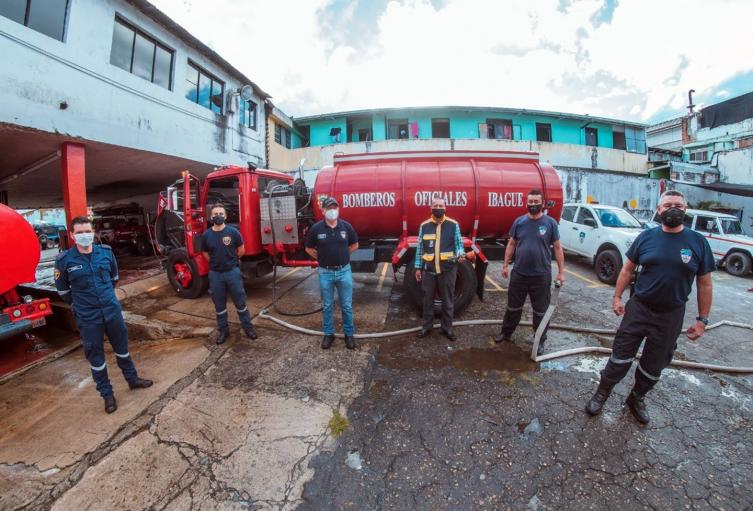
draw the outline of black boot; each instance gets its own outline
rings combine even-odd
[[[230,334],[228,330],[220,330],[215,343],[219,345],[225,343]]]
[[[616,383],[608,382],[602,378],[596,391],[586,405],[585,409],[589,415],[594,416],[600,413],[604,404],[610,395]]]
[[[442,330],[442,334],[450,341],[453,342],[457,341],[457,337],[453,330],[449,330],[451,331],[446,330]]]
[[[335,339],[335,335],[324,335],[321,342],[321,348],[324,349],[329,349],[332,345]]]
[[[416,335],[417,338],[424,338],[428,336],[431,332],[431,329],[428,329],[422,328]]]
[[[645,393],[639,393],[634,387],[627,399],[626,403],[634,416],[641,424],[646,425],[651,421],[645,403]]]
[[[545,351],[545,346],[544,348],[545,342],[545,340],[540,340],[537,350],[537,357],[543,355]]]
[[[141,388],[147,388],[153,385],[153,380],[144,379],[137,377],[135,380],[128,381],[128,385],[131,390]]]
[[[115,412],[117,409],[117,404],[114,395],[110,394],[112,395],[105,396],[104,399],[104,405],[106,413],[110,414],[111,413]]]
[[[354,337],[346,334],[344,338],[346,347],[351,350],[356,348],[356,343]]]
[[[511,337],[508,335],[504,334],[504,332],[500,330],[500,333],[494,337],[494,342],[500,344],[498,343],[507,342],[511,342]]]
[[[253,326],[252,325],[244,329],[244,332],[246,336],[252,340],[258,339],[258,335]]]

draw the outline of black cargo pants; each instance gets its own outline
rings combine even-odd
[[[614,384],[623,379],[628,372],[644,339],[646,340],[635,374],[635,389],[637,393],[643,395],[657,383],[663,369],[669,365],[673,357],[678,337],[681,333],[685,310],[684,305],[666,312],[656,311],[634,297],[627,302],[623,319],[618,329],[613,345],[613,351],[601,375],[604,380]]]
[[[520,321],[526,297],[530,296],[533,315],[533,329],[535,333],[550,304],[551,296],[551,274],[531,277],[520,275],[513,271],[510,278],[507,296],[508,300],[501,330],[503,337],[509,338],[514,332]],[[546,329],[539,342],[543,343],[546,339]]]
[[[422,278],[421,285],[423,293],[423,323],[422,328],[425,330],[432,330],[434,318],[434,307],[435,291],[438,286],[441,297],[441,328],[446,332],[452,332],[452,327],[454,312],[454,293],[457,274],[457,264],[453,264],[449,269],[443,269],[440,274],[430,271],[422,271]]]

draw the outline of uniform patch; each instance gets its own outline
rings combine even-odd
[[[542,225],[538,227],[538,231],[541,236],[543,236],[546,234],[547,230],[546,226]]]
[[[232,238],[229,236],[224,236],[223,238],[222,236],[222,241],[225,246],[230,246],[230,245],[232,242]]]
[[[60,270],[57,268],[55,268],[54,271],[54,280],[58,280],[60,278],[61,274]]]
[[[340,231],[340,234],[343,239],[346,239],[347,235],[346,231]]]
[[[692,257],[692,253],[690,249],[681,249],[680,252],[681,258],[684,264],[685,263],[689,263]]]
[[[327,236],[326,233],[321,233],[317,235],[317,239],[326,239]]]
[[[69,273],[74,271],[79,270],[83,268],[83,265],[75,265],[67,268],[67,270]]]
[[[580,232],[579,237],[579,239],[580,243],[584,243],[586,237],[586,233],[584,232]]]

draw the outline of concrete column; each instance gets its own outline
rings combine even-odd
[[[61,151],[61,177],[64,207],[66,219],[66,226],[70,228],[70,223],[73,218],[77,216],[87,216],[88,211],[87,206],[85,172],[85,147],[83,144],[67,142],[62,144]]]

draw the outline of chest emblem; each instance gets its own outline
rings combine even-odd
[[[538,231],[541,236],[543,236],[546,234],[547,230],[546,226],[542,225],[538,227]]]
[[[681,257],[682,261],[686,264],[689,263],[692,257],[692,253],[690,249],[681,249],[680,252]]]
[[[347,235],[346,231],[340,231],[340,236],[341,234],[342,239],[346,239]]]
[[[79,270],[83,268],[83,265],[76,265],[68,267],[67,268],[68,273]]]
[[[231,244],[232,240],[233,239],[229,236],[224,236],[223,238],[222,236],[222,241],[225,246],[229,246]]]
[[[317,239],[326,239],[327,236],[326,233],[322,233],[317,235]]]

